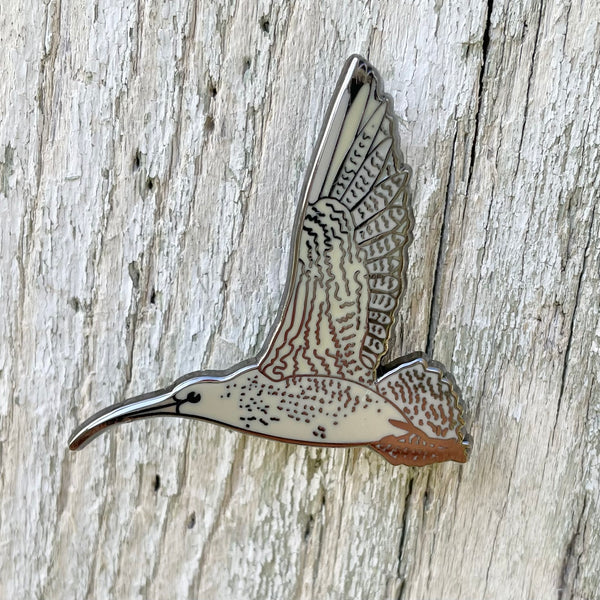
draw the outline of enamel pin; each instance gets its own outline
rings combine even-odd
[[[416,353],[380,368],[403,287],[408,245],[412,238],[413,221],[409,189],[410,169],[403,161],[391,99],[383,94],[380,79],[373,67],[363,58],[353,55],[346,63],[336,89],[304,185],[296,222],[286,291],[276,323],[261,353],[254,360],[224,372],[196,372],[185,376],[166,389],[136,397],[98,412],[75,431],[68,444],[73,451],[80,448],[110,426],[146,417],[173,416],[197,418],[247,433],[289,443],[335,447],[369,446],[393,464],[419,466],[449,460],[466,462],[469,443],[464,439],[462,411],[456,386],[443,367]]]

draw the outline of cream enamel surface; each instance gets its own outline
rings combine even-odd
[[[185,404],[181,406],[181,414],[210,420],[243,430],[246,424],[252,425],[248,432],[300,442],[305,441],[316,443],[348,445],[374,442],[388,435],[400,435],[402,431],[390,424],[388,419],[403,420],[402,414],[390,403],[373,391],[357,383],[339,379],[330,387],[331,379],[312,376],[302,376],[279,382],[274,382],[257,371],[247,371],[241,376],[222,382],[205,382],[185,387],[178,395],[185,397],[188,392],[200,393],[202,399],[196,404]],[[288,414],[276,408],[283,398],[292,405],[298,403]],[[315,400],[308,396],[310,386],[314,386]],[[339,401],[337,393],[340,387],[344,392],[343,400]],[[357,409],[353,410],[353,399],[360,399]],[[256,397],[256,390],[265,390],[263,395]],[[256,400],[260,400],[257,408],[252,405]],[[279,420],[271,421],[270,416],[275,416]],[[319,413],[319,408],[325,409],[326,413]],[[256,380],[253,386],[249,385],[252,380]],[[350,400],[348,407],[343,405]],[[247,418],[254,418],[250,423]],[[326,390],[319,392],[323,386]]]

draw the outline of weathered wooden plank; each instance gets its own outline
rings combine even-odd
[[[198,3],[191,1],[132,3],[108,0],[82,5],[53,1],[3,7],[0,18],[4,51],[0,87],[0,379],[0,596],[15,598],[563,598],[598,598],[600,455],[600,220],[597,207],[600,98],[598,8],[595,2],[460,2]],[[414,171],[415,240],[409,254],[408,291],[402,302],[391,355],[422,348],[451,367],[462,387],[475,443],[471,461],[464,467],[448,464],[420,469],[394,468],[367,451],[304,449],[248,438],[196,422],[156,422],[125,426],[75,456],[65,449],[74,424],[110,402],[163,385],[191,369],[227,367],[257,352],[269,331],[283,290],[294,212],[303,177],[339,69],[350,52],[364,53],[378,66],[399,116],[403,150]]]

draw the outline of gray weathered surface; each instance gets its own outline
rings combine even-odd
[[[600,122],[600,13],[596,1],[492,2],[265,3],[124,2],[67,3],[35,1],[27,5],[5,2],[0,10],[0,220],[0,598],[200,598],[265,599],[598,598],[600,563],[600,215],[598,210]],[[302,178],[340,67],[350,52],[365,53],[380,70],[399,117],[403,149],[414,170],[415,240],[409,254],[408,290],[401,307],[391,355],[423,348],[451,368],[462,387],[476,447],[467,466],[445,464],[419,470],[391,466],[369,450],[304,449],[242,436],[198,422],[172,420],[124,426],[76,455],[67,451],[66,440],[76,423],[113,401],[158,387],[197,368],[224,368],[259,351],[272,322],[284,287],[291,226]]]

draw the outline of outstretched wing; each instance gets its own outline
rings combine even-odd
[[[410,168],[403,163],[390,99],[383,94],[373,67],[362,58],[355,56],[348,60],[338,84],[305,185],[296,223],[296,237],[286,295],[279,322],[258,366],[271,379],[279,380],[291,375],[330,375],[361,382],[374,382],[377,365],[385,352],[394,315],[402,290],[406,248],[411,239],[412,221],[408,187]]]

